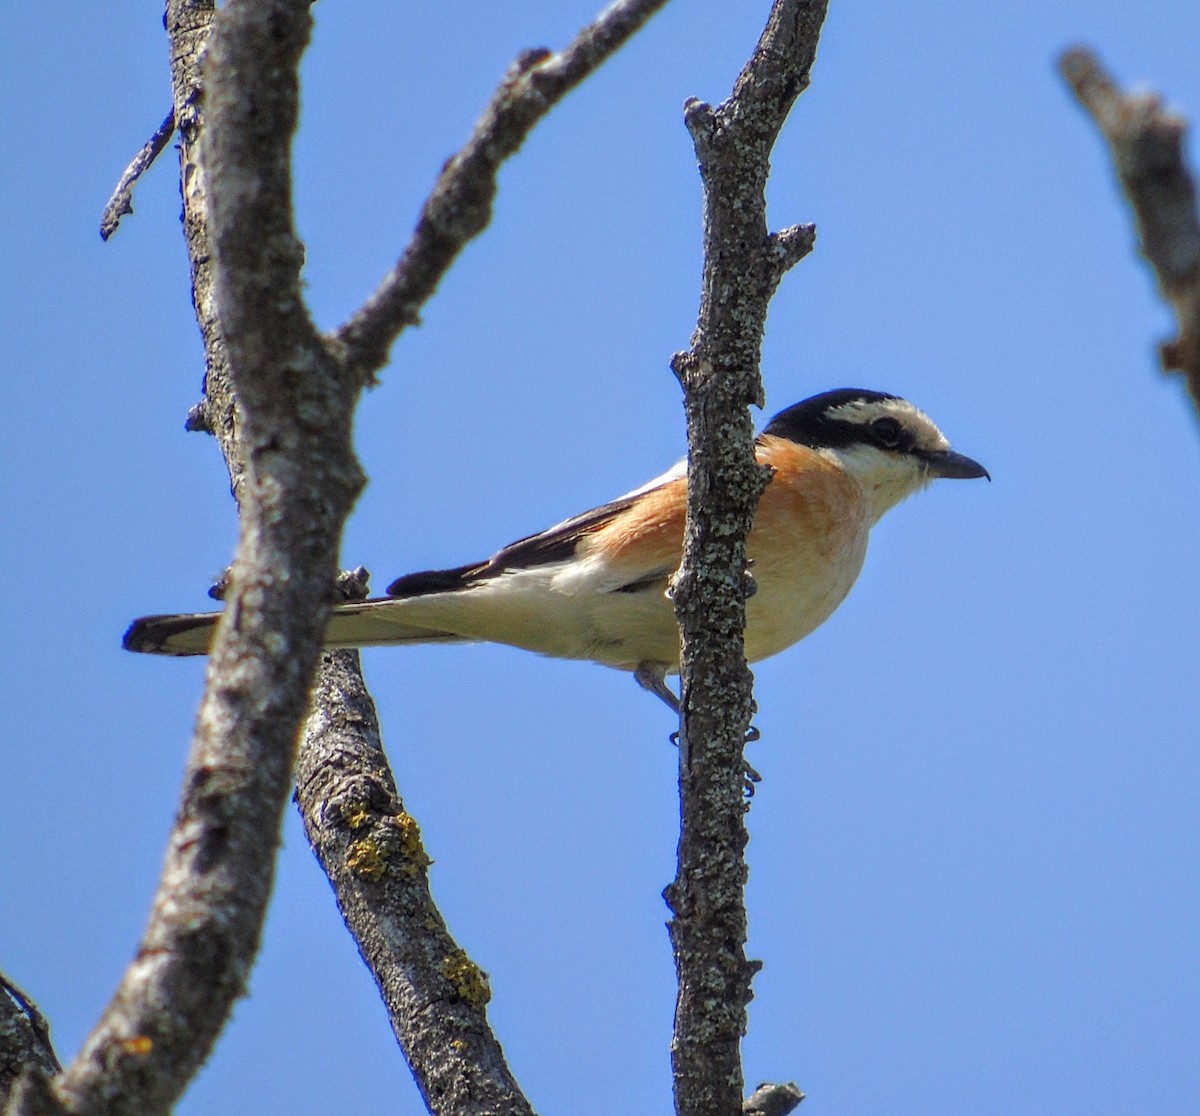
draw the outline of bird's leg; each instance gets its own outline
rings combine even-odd
[[[677,715],[680,711],[680,705],[679,698],[670,690],[665,681],[667,665],[655,662],[646,661],[639,664],[634,672],[635,681],[642,687],[657,696],[671,708]]]

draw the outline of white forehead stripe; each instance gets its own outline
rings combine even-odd
[[[915,415],[931,425],[931,420],[905,399],[893,398],[894,399],[876,400],[858,399],[827,409],[825,413],[831,419],[865,424],[876,418],[887,415],[903,420]]]
[[[880,400],[857,399],[828,409],[825,414],[832,419],[865,425],[878,418],[888,416],[895,418],[913,435],[916,445],[925,451],[941,451],[949,448],[949,442],[929,417],[906,400],[898,398]]]

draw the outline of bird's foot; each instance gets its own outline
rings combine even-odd
[[[756,784],[762,782],[762,775],[743,758],[744,772],[743,771],[745,797],[748,799],[754,796]],[[745,743],[750,743],[761,738],[761,732],[751,725],[745,736]],[[671,732],[668,739],[671,744],[678,748],[680,741],[680,732]]]

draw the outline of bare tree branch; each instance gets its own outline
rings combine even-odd
[[[316,690],[313,714],[301,744],[298,802],[313,844],[327,870],[348,923],[380,985],[398,1037],[428,1103],[437,1112],[530,1112],[485,1021],[486,980],[449,936],[429,894],[427,882],[411,857],[398,872],[399,859],[374,859],[403,849],[403,837],[416,834],[416,822],[403,812],[379,742],[373,710],[355,655],[329,656]],[[246,502],[249,472],[245,445],[251,424],[230,370],[227,337],[236,326],[226,319],[225,300],[215,297],[209,245],[206,179],[195,153],[196,140],[205,130],[188,82],[178,80],[197,24],[191,10],[181,5],[171,26],[177,103],[189,109],[180,126],[185,215],[197,313],[205,339],[207,362],[204,402],[189,415],[189,428],[211,430],[219,439],[239,502]],[[643,22],[657,4],[622,3],[587,29],[563,56],[560,95],[594,68]],[[357,788],[373,789],[361,802],[382,811],[364,834],[362,816],[337,810]],[[434,290],[440,271],[411,304],[413,313]],[[442,272],[454,258],[457,248],[441,262]],[[306,322],[282,325],[303,332]],[[350,388],[361,382],[357,374],[346,381]],[[461,158],[469,167],[479,164],[477,158]],[[275,233],[287,241],[290,226]],[[359,831],[349,827],[347,817],[359,822]],[[203,170],[216,174],[211,159]]]
[[[531,1116],[532,1111],[510,1071],[485,1016],[489,993],[486,977],[450,936],[430,893],[427,869],[430,861],[423,848],[417,823],[403,806],[383,750],[375,708],[363,682],[356,652],[327,652],[301,745],[297,773],[297,798],[310,842],[333,885],[342,914],[379,986],[395,1032],[429,1110],[437,1116]]]
[[[417,827],[399,803],[379,742],[372,709],[355,656],[330,657],[303,742],[299,801],[312,842],[326,866],[348,922],[379,981],[397,1033],[422,1090],[434,1112],[530,1112],[485,1021],[486,980],[449,937],[430,897],[422,869],[399,873],[396,858],[374,879],[383,854],[402,852]],[[247,127],[248,148],[223,165],[207,143],[203,165],[197,154],[198,141],[206,134],[192,61],[203,45],[209,5],[179,2],[168,10],[177,115],[180,121],[182,182],[195,303],[207,357],[204,401],[189,416],[189,428],[210,430],[218,437],[245,521],[251,518],[256,474],[255,412],[265,401],[245,398],[246,379],[232,370],[267,358],[261,350],[238,351],[243,338],[255,341],[254,322],[269,321],[272,352],[281,356],[281,366],[323,363],[294,283],[299,252],[291,230],[285,150]],[[659,3],[621,3],[594,23],[550,69],[549,87],[554,96],[524,126],[527,131],[548,106],[622,43]],[[230,174],[235,182],[266,180],[268,188],[254,193],[264,208],[255,209],[233,196],[231,220],[224,220],[218,196],[207,205],[216,176]],[[326,792],[344,804],[349,786],[375,788],[363,803],[386,806],[367,834],[346,826],[364,821],[357,812],[347,815],[321,802]],[[214,252],[224,265],[233,258],[241,275],[260,274],[253,289],[226,291],[212,267]],[[207,82],[214,125],[221,91],[216,69]],[[413,315],[435,287],[441,272],[416,295],[409,294]],[[342,378],[342,386],[352,394],[362,381],[362,373]],[[259,100],[247,94],[242,105],[258,119]],[[290,84],[294,70],[284,65],[274,77]],[[342,371],[352,351],[335,344]],[[275,251],[258,257],[256,239]],[[480,164],[478,155],[462,159],[469,168]],[[412,850],[405,868],[414,868],[417,852]],[[319,616],[321,607],[309,605],[308,615]],[[446,208],[430,203],[426,208],[436,214]],[[327,769],[331,747],[339,758]],[[439,265],[444,272],[457,247]],[[294,337],[290,348],[274,339]]]
[[[357,655],[327,655],[299,752],[298,801],[312,845],[331,879],[343,915],[381,989],[396,1034],[428,1106],[434,1113],[529,1113],[531,1108],[514,1081],[486,1018],[486,980],[449,934],[429,892],[415,821],[404,811],[382,749],[374,709],[361,676]],[[499,164],[515,151],[540,117],[629,38],[664,1],[622,0],[605,11],[558,56],[534,51],[520,58],[493,97],[466,147],[451,159],[427,201],[411,245],[379,291],[337,334],[347,361],[364,379],[382,364],[392,341],[416,316],[462,247],[488,224]],[[415,849],[404,850],[408,839],[417,839]]]
[[[296,69],[310,30],[308,0],[231,0],[215,18],[211,0],[169,0],[167,15],[187,233],[196,307],[207,354],[205,402],[191,425],[212,430],[221,442],[242,514],[242,533],[166,867],[139,955],[81,1054],[48,1092],[30,1084],[22,1111],[166,1112],[209,1052],[252,963],[262,925],[297,724],[307,704],[342,526],[363,481],[350,445],[350,417],[357,394],[465,243],[488,223],[498,168],[551,106],[629,37],[664,0],[617,0],[561,54],[524,54],[498,91],[466,148],[448,166],[427,203],[412,244],[376,296],[331,339],[321,339],[303,306],[299,278],[303,254],[292,223],[289,150],[297,112]],[[434,1112],[529,1112],[485,1023],[486,979],[449,938],[429,896],[419,835],[398,799],[354,656],[331,656],[307,734],[300,797],[306,824],[377,978],[421,1087]],[[692,351],[675,364],[686,387],[696,493],[722,494],[733,476],[733,501],[713,505],[711,518],[692,507],[691,560],[678,585],[681,616],[697,616],[709,593],[734,599],[733,625],[715,624],[737,642],[743,599],[719,585],[721,561],[741,579],[745,542],[711,544],[738,506],[747,528],[762,482],[751,465],[737,484],[737,458],[750,445],[734,420],[706,442],[706,421],[761,397],[756,367],[766,303],[783,273],[812,246],[811,228],[767,235],[761,197],[773,138],[808,76],[824,6],[781,1],[730,102],[714,111],[694,104],[687,114],[706,182],[708,259],[700,318]],[[714,875],[696,854],[704,826],[684,831],[673,928],[682,983],[676,1075],[686,1079],[679,1111],[735,1111],[742,1093],[737,1051],[753,967],[744,958],[740,743],[750,708],[749,675],[740,661],[740,714],[712,715],[710,699],[721,691],[699,680],[685,634],[684,811],[712,769],[704,745],[721,734],[734,741],[733,875]],[[736,944],[729,1013],[696,1008],[731,955],[709,947],[732,927]],[[211,23],[206,106],[200,110],[198,64]],[[734,1071],[714,1093],[731,1038]],[[705,1052],[716,1054],[712,1066],[694,1074]],[[708,804],[730,802],[724,786]],[[684,867],[690,839],[695,873]]]
[[[813,228],[792,228],[772,237],[766,223],[765,189],[772,147],[796,97],[808,84],[826,7],[825,0],[776,0],[766,27],[729,100],[715,109],[693,99],[684,112],[699,160],[705,198],[705,256],[700,313],[690,352],[677,354],[673,365],[685,389],[689,445],[688,523],[683,562],[673,584],[682,635],[680,773],[682,825],[677,878],[667,891],[674,917],[670,925],[679,981],[673,1054],[677,1111],[684,1116],[731,1116],[743,1109],[740,1047],[756,963],[746,960],[744,746],[753,706],[752,679],[744,655],[746,540],[757,503],[767,480],[755,463],[749,404],[764,400],[758,365],[767,306],[783,274],[813,246]]]
[[[32,1000],[4,975],[0,972],[0,1110],[2,1110],[11,1091],[22,1074],[29,1072],[47,1078],[59,1072],[61,1067],[50,1039],[48,1024]]]
[[[526,51],[513,63],[485,110],[466,145],[448,161],[426,202],[414,235],[394,269],[363,306],[336,333],[349,367],[366,382],[386,363],[389,348],[404,329],[419,322],[419,312],[463,247],[489,224],[500,165],[517,151],[535,125],[558,101],[625,43],[666,0],[615,0],[559,54],[542,49]]]
[[[123,215],[133,214],[132,199],[133,187],[144,172],[154,161],[169,141],[175,129],[175,114],[173,106],[163,122],[127,167],[104,210],[100,226],[101,239],[107,240],[117,228]]]
[[[68,1116],[69,1112],[56,1092],[54,1086],[54,1080],[43,1073],[32,1069],[27,1070],[17,1079],[9,1095],[5,1110],[6,1116],[11,1116],[18,1113],[22,1116]]]
[[[1080,47],[1065,52],[1059,61],[1063,75],[1108,142],[1121,185],[1134,213],[1142,253],[1155,272],[1161,293],[1175,311],[1179,329],[1178,338],[1161,344],[1160,355],[1164,370],[1184,372],[1193,404],[1200,413],[1200,226],[1195,181],[1186,164],[1183,151],[1187,130],[1186,120],[1164,108],[1160,96],[1149,92],[1132,93],[1121,89],[1090,50]]]
[[[289,149],[298,109],[296,69],[311,25],[308,0],[231,0],[214,20],[208,3],[174,3],[167,12],[175,63],[188,71],[185,82],[176,72],[176,105],[192,103],[199,47],[210,19],[215,29],[209,43],[204,164],[212,230],[213,320],[220,319],[243,424],[242,532],[224,621],[217,632],[180,807],[150,920],[136,958],[81,1053],[55,1083],[57,1094],[70,1111],[149,1114],[167,1112],[209,1052],[247,978],[259,940],[278,841],[281,812],[291,786],[294,743],[316,665],[342,525],[363,481],[350,447],[350,411],[355,395],[303,310],[299,292],[301,253],[291,225]],[[192,134],[185,138],[185,199],[201,192]],[[196,117],[179,114],[180,127],[195,128]]]
[[[209,227],[206,180],[200,165],[200,140],[204,130],[200,66],[209,33],[216,0],[168,0],[166,22],[169,43],[174,107],[180,144],[180,174],[185,238],[190,266],[193,303],[204,346],[205,366],[203,398],[189,413],[186,425],[188,430],[202,430],[215,435],[229,470],[233,495],[240,506],[245,465],[240,439],[241,419],[229,372],[229,359],[216,309],[213,256]]]

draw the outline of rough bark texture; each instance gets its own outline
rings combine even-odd
[[[395,1033],[432,1113],[527,1113],[532,1110],[513,1079],[486,1019],[487,979],[450,936],[429,892],[416,822],[404,810],[380,743],[376,716],[355,654],[327,654],[299,754],[298,801],[312,846],[329,875],[343,916],[380,988]],[[398,264],[368,302],[333,336],[346,366],[357,380],[367,380],[381,366],[394,339],[412,323],[463,246],[487,227],[500,164],[520,147],[528,133],[557,101],[614,53],[666,0],[624,0],[609,7],[562,52],[530,51],[520,56],[498,88],[464,149],[448,162],[424,207],[421,219]]]
[[[168,1111],[207,1056],[246,980],[258,943],[270,888],[282,809],[292,782],[293,751],[315,668],[342,526],[363,481],[350,447],[350,415],[354,394],[302,308],[298,277],[302,256],[291,228],[289,150],[297,109],[296,68],[311,26],[307,0],[233,1],[214,18],[210,3],[171,3],[168,8],[177,119],[182,137],[185,211],[199,314],[207,339],[219,331],[225,347],[209,346],[211,378],[215,358],[239,402],[241,536],[224,620],[216,637],[177,819],[147,931],[116,995],[78,1057],[55,1082],[55,1093],[69,1112],[150,1114]],[[201,127],[197,66],[211,24],[205,80],[208,127]],[[204,158],[196,159],[196,137],[203,141]]]
[[[213,0],[169,0],[166,13],[175,116],[180,143],[180,176],[183,205],[183,226],[190,267],[193,303],[205,350],[204,396],[188,416],[187,429],[215,434],[229,470],[234,498],[240,504],[244,462],[239,437],[240,419],[230,374],[228,353],[223,339],[214,293],[213,253],[210,239],[206,179],[201,169],[200,142],[205,122],[201,92],[200,64],[210,29],[214,5]]]
[[[133,213],[132,198],[133,189],[139,179],[166,146],[175,130],[175,117],[173,107],[160,126],[134,158],[122,176],[102,215],[100,233],[102,239],[107,240],[116,230],[123,216]]]
[[[768,1084],[760,1085],[746,1101],[743,1107],[743,1116],[785,1116],[796,1108],[805,1098],[805,1094],[792,1082],[780,1085]]]
[[[754,462],[750,404],[764,401],[758,363],[768,303],[782,275],[812,247],[812,227],[795,227],[774,235],[767,232],[765,194],[771,148],[795,99],[808,83],[826,6],[823,0],[777,0],[756,50],[739,77],[730,100],[714,109],[693,99],[684,112],[699,161],[705,197],[705,258],[700,313],[690,352],[678,355],[673,365],[684,387],[689,439],[689,507],[684,559],[673,588],[682,635],[680,774],[682,824],[677,878],[666,893],[674,915],[670,927],[679,981],[673,1054],[677,1111],[685,1116],[730,1116],[743,1110],[740,1046],[756,963],[746,960],[744,742],[753,708],[752,679],[744,658],[745,597],[753,590],[746,576],[746,538],[766,478]]]
[[[60,1071],[61,1067],[51,1042],[47,1023],[35,1004],[4,975],[0,973],[0,1109],[1,1111],[18,1080],[25,1073],[35,1075],[43,1081]]]
[[[302,742],[297,773],[297,798],[311,844],[333,886],[341,912],[379,986],[397,1038],[430,1111],[439,1116],[530,1116],[532,1109],[515,1082],[485,1016],[489,990],[486,976],[467,956],[450,935],[430,893],[427,869],[430,861],[423,848],[417,823],[405,810],[383,751],[375,708],[363,682],[356,652],[325,652],[323,667]]]
[[[1108,143],[1121,186],[1133,210],[1141,251],[1155,273],[1161,293],[1174,309],[1179,329],[1178,337],[1162,344],[1159,352],[1164,370],[1184,372],[1194,407],[1200,412],[1200,225],[1195,182],[1183,156],[1187,125],[1182,118],[1164,108],[1160,96],[1146,92],[1133,93],[1122,90],[1089,50],[1075,47],[1060,58],[1062,73]]]
[[[350,420],[359,389],[382,364],[393,340],[416,316],[461,247],[488,224],[498,168],[551,106],[622,44],[665,0],[617,0],[562,53],[528,52],[514,65],[467,144],[439,178],[410,245],[371,301],[331,338],[317,333],[301,298],[302,249],[292,228],[289,148],[298,113],[297,66],[310,30],[309,0],[232,0],[216,15],[212,0],[167,0],[175,121],[180,139],[184,225],[206,358],[205,398],[189,415],[188,428],[212,431],[221,442],[243,526],[162,880],[138,954],[80,1056],[55,1080],[26,1073],[5,1111],[154,1114],[168,1111],[213,1047],[257,951],[299,723],[307,707],[343,524],[363,481],[350,444]],[[749,675],[740,656],[745,532],[763,482],[753,465],[746,402],[762,398],[756,366],[767,300],[784,271],[811,247],[811,228],[767,233],[761,201],[771,143],[808,73],[824,5],[780,2],[730,102],[715,111],[694,103],[687,114],[706,183],[707,258],[701,314],[692,350],[675,364],[686,389],[694,475],[687,560],[677,588],[685,647],[682,771],[685,822],[673,928],[681,981],[676,1067],[681,1112],[741,1110],[737,1051],[752,967],[743,956],[741,742],[750,711]],[[353,654],[328,655],[305,736],[298,796],[308,830],[388,1006],[396,1031],[432,1112],[528,1113],[486,1022],[487,979],[449,937],[429,895],[419,832],[400,802],[380,746],[378,727]],[[128,210],[128,190],[169,134],[164,127],[128,172],[109,218]]]

